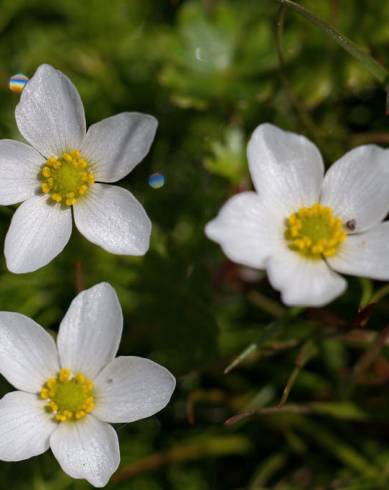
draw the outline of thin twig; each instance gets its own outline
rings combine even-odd
[[[276,318],[281,318],[289,311],[276,301],[267,297],[258,291],[252,290],[247,295],[248,300],[264,311],[265,311],[271,315]]]
[[[85,289],[85,284],[83,271],[81,261],[77,260],[74,265],[75,267],[75,288],[77,293],[79,293]]]
[[[225,421],[224,425],[229,426],[233,425],[242,420],[249,417],[256,415],[262,415],[282,413],[291,413],[308,414],[313,412],[312,407],[307,405],[287,404],[289,405],[271,407],[267,407],[259,409],[243,412],[230,418]]]
[[[310,340],[306,341],[299,351],[296,358],[295,367],[290,375],[285,387],[280,401],[278,407],[284,406],[287,401],[291,391],[293,387],[300,372],[307,363],[316,353],[316,348],[314,343]]]
[[[353,374],[354,378],[358,377],[368,369],[374,361],[379,355],[381,351],[389,337],[389,325],[387,325],[377,336],[374,341],[372,346],[362,355],[355,365],[353,370]]]
[[[112,477],[112,481],[117,482],[123,482],[139,474],[156,470],[163,466],[207,458],[216,458],[228,455],[245,454],[250,448],[250,444],[245,438],[235,435],[230,436],[214,437],[210,440],[200,440],[191,444],[184,444],[178,445],[163,452],[159,452],[146,457],[139,461],[130,464],[122,468]]]

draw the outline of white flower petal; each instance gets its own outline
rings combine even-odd
[[[330,302],[338,296],[344,291],[347,285],[346,281],[340,276],[329,268],[324,260],[312,260],[304,258],[297,253],[287,249],[270,258],[267,264],[267,271],[270,282],[274,288],[281,291],[283,302],[289,306],[322,306]]]
[[[129,357],[119,357],[113,360],[99,375],[95,380],[96,396],[96,407],[93,414],[100,419],[110,423],[131,422],[151,416],[163,409],[169,401],[175,388],[175,379],[167,369],[152,361],[144,358],[131,356]]]
[[[122,113],[105,119],[89,127],[87,134],[81,146],[81,153],[91,162],[95,165],[95,177],[97,181],[104,182],[115,182],[126,176],[148,153],[155,135],[158,123],[153,116],[145,114],[133,112],[134,113]]]
[[[333,208],[335,213],[345,222],[355,220],[355,232],[364,230],[378,223],[385,217],[389,210],[389,152],[373,145],[367,145],[356,148],[347,153],[330,167],[324,179],[321,197],[321,202]]]
[[[357,276],[368,277],[374,279],[389,281],[389,222],[385,222],[375,226],[367,231],[359,234],[349,235],[340,248],[337,255],[328,259],[329,264],[335,270],[339,272]]]
[[[8,268],[11,272],[18,273],[32,272],[46,265],[62,251],[71,236],[72,226],[71,209],[64,209],[58,204],[51,204],[45,196],[34,196],[21,204],[13,216],[10,227],[5,239],[4,251]]]
[[[48,378],[56,374],[59,369],[57,350],[53,339],[44,329],[31,319],[21,314],[8,312],[0,312],[0,372],[12,385],[21,390],[33,393],[37,393]]]
[[[108,283],[100,283],[89,289],[82,292],[74,299],[61,323],[57,340],[59,354],[62,367],[69,368],[76,372],[81,372],[90,378],[94,378],[116,355],[120,342],[122,331],[123,320],[121,307],[115,291]]]
[[[45,402],[38,399],[36,395],[19,391],[15,391],[7,394],[0,401],[0,460],[5,461],[21,461],[44,453],[49,447],[49,441],[51,434],[57,429],[57,424],[52,421],[44,409]]]
[[[259,196],[253,192],[244,192],[230,198],[221,209],[217,217],[206,225],[205,232],[210,239],[220,244],[226,256],[234,262],[259,269],[264,268],[264,261],[273,253],[275,242],[277,241],[282,220],[272,212],[264,207]]]
[[[85,479],[95,487],[104,487],[118,467],[120,462],[120,452],[118,438],[116,432],[110,425],[100,421],[90,415],[75,423],[61,423],[58,428],[52,435],[50,439],[50,446],[63,471],[75,479]]]
[[[251,176],[256,189],[266,205],[269,199],[276,210],[282,210],[284,217],[303,206],[308,206],[318,201],[324,172],[324,167],[321,155],[316,146],[303,136],[284,131],[270,124],[262,124],[256,128],[248,144],[248,157]]]
[[[0,205],[6,205],[15,204],[23,201],[33,196],[39,187],[38,175],[40,171],[40,166],[44,163],[44,159],[38,152],[28,145],[17,141],[9,140],[0,140]]]
[[[86,132],[85,114],[82,102],[77,90],[69,79],[63,73],[49,65],[44,64],[39,67],[24,89],[15,111],[16,121],[20,132],[29,143],[40,152],[47,157],[51,155],[59,155],[68,150],[79,148]]]
[[[143,207],[129,191],[120,187],[100,184],[94,184],[87,197],[74,206],[74,217],[77,228],[87,239],[111,253],[122,255],[143,255],[148,251],[151,231],[151,223]]]

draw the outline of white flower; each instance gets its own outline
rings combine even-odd
[[[331,301],[345,290],[346,282],[337,272],[389,281],[389,222],[382,223],[389,209],[389,152],[373,145],[361,146],[347,153],[328,170],[325,176],[322,158],[316,146],[302,136],[283,131],[271,124],[262,124],[254,131],[248,146],[249,168],[256,192],[243,192],[231,198],[223,207],[217,217],[206,225],[207,236],[221,245],[225,254],[234,262],[259,269],[266,269],[272,286],[281,291],[283,301],[288,305],[321,306]]]
[[[43,453],[50,447],[63,470],[72,477],[85,479],[98,488],[104,486],[118,467],[120,459],[118,439],[116,432],[109,423],[127,423],[151,416],[165,407],[175,389],[175,378],[163,367],[149,360],[138,357],[115,357],[120,343],[123,321],[121,308],[115,292],[109,284],[101,283],[81,293],[73,301],[60,326],[56,345],[53,339],[42,327],[26,316],[16,313],[0,312],[0,373],[18,390],[7,394],[0,400],[0,461],[20,461]]]
[[[151,223],[142,206],[129,191],[119,187],[105,184],[115,182],[126,176],[147,154],[155,135],[157,122],[153,116],[139,113],[122,113],[103,120],[86,130],[84,109],[78,91],[64,74],[48,65],[41,65],[24,89],[16,109],[16,122],[20,132],[30,145],[11,140],[0,140],[0,204],[9,205],[24,201],[15,213],[5,240],[5,253],[8,270],[17,273],[31,272],[47,264],[62,251],[70,237],[72,229],[72,209],[76,227],[90,241],[112,253],[126,255],[142,255],[148,250],[151,227]]]

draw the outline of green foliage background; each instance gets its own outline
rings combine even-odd
[[[376,337],[389,321],[389,304],[379,283],[350,278],[348,292],[326,309],[286,311],[264,276],[228,263],[218,246],[204,238],[204,226],[229,196],[250,186],[244,147],[257,124],[268,121],[311,138],[320,146],[328,165],[359,143],[388,144],[385,93],[366,69],[324,34],[290,10],[286,15],[283,49],[285,64],[282,79],[275,38],[278,2],[274,0],[109,0],[0,0],[0,137],[19,139],[13,113],[19,97],[8,90],[8,78],[18,72],[31,76],[40,63],[49,63],[65,72],[77,86],[84,101],[89,124],[124,110],[150,112],[161,122],[151,154],[123,182],[143,203],[153,222],[152,248],[143,259],[112,256],[87,242],[76,231],[64,252],[48,266],[33,274],[15,275],[8,273],[1,258],[0,309],[25,313],[54,333],[77,289],[76,272],[87,288],[105,279],[118,291],[126,318],[120,353],[147,356],[167,366],[179,379],[172,403],[160,414],[148,420],[118,427],[122,458],[121,467],[107,488],[136,490],[389,489],[389,361],[384,336]],[[331,23],[389,68],[389,3],[381,0],[305,0],[300,3]],[[91,487],[85,482],[72,480],[62,473],[50,452],[22,463],[0,463],[1,487],[19,490],[81,490]],[[230,416],[252,409],[276,406],[297,361],[308,361],[299,372],[283,412],[259,414],[228,427],[223,424]],[[366,326],[357,315],[359,305],[367,305],[376,291],[380,300]],[[162,189],[151,189],[147,177],[156,171],[164,173],[167,182]],[[14,208],[0,208],[0,233],[4,238]],[[222,373],[229,363],[248,348],[250,352],[230,374]],[[376,348],[366,360],[360,358],[373,344]],[[2,394],[11,388],[1,380]]]

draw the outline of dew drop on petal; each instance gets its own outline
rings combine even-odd
[[[158,172],[149,176],[148,182],[151,187],[155,189],[158,189],[164,186],[165,182],[165,177],[162,173],[158,173]]]
[[[10,77],[9,82],[9,88],[12,92],[20,94],[23,90],[27,83],[28,83],[29,79],[28,77],[22,74],[17,74]]]

